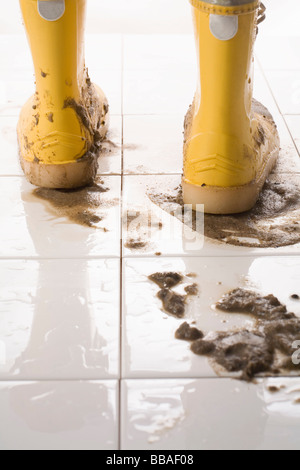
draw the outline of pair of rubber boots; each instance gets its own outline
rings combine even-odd
[[[198,85],[193,103],[187,114],[185,124],[183,193],[185,202],[200,210],[204,203],[205,212],[216,214],[238,213],[249,210],[255,205],[265,181],[275,164],[279,153],[279,138],[273,119],[265,108],[253,100],[253,51],[261,5],[260,0],[190,0],[192,5],[199,70]],[[74,188],[91,184],[97,175],[97,153],[108,127],[108,104],[103,92],[90,81],[84,61],[84,24],[86,0],[20,0],[24,20],[34,61],[36,80],[36,93],[22,109],[18,127],[21,164],[28,179],[34,185],[51,188]]]

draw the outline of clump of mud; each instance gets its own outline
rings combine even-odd
[[[98,224],[104,219],[105,215],[97,213],[104,204],[103,203],[102,195],[109,190],[99,178],[94,185],[80,189],[68,190],[57,190],[41,188],[35,189],[33,193],[38,198],[48,202],[56,216],[61,217],[65,217],[74,223],[89,227],[98,228]]]
[[[282,305],[274,295],[270,295],[263,297],[254,292],[239,288],[238,288],[225,295],[216,305],[217,308],[223,311],[249,314],[266,321],[281,320],[296,318],[293,313],[288,313],[286,306]]]
[[[284,385],[280,386],[275,386],[273,385],[268,387],[268,392],[272,394],[278,393],[283,389],[286,387]]]
[[[199,294],[199,289],[197,284],[195,282],[194,284],[186,286],[185,289],[185,291],[188,295],[195,296]]]
[[[147,242],[139,238],[135,239],[136,238],[130,238],[126,241],[125,246],[127,248],[133,250],[140,250],[146,247],[147,246]]]
[[[95,87],[89,77],[88,70],[85,68],[85,82],[81,89],[81,100],[77,101],[70,97],[65,100],[63,108],[69,108],[73,109],[82,123],[93,137],[93,145],[96,149],[100,149],[103,138],[101,135],[101,126],[105,126],[107,115],[109,110],[109,106],[106,102],[102,103]]]
[[[271,375],[286,371],[300,372],[299,366],[295,365],[291,359],[295,351],[293,347],[294,342],[300,339],[300,320],[294,314],[287,311],[286,306],[282,305],[277,298],[272,295],[263,297],[254,292],[240,288],[232,291],[224,296],[217,304],[217,308],[229,313],[243,313],[252,315],[257,319],[253,330],[243,329],[225,332],[217,332],[204,335],[202,331],[193,328],[193,334],[189,334],[189,327],[184,323],[177,331],[174,337],[188,341],[192,341],[191,349],[195,354],[209,357],[215,369],[219,372],[219,367],[229,372],[240,373],[240,380],[252,381],[257,374],[263,373]],[[198,331],[199,339],[193,340]]]
[[[193,285],[185,287],[186,294],[184,295],[176,293],[173,288],[184,282],[184,277],[180,274],[175,272],[171,272],[161,273],[158,272],[153,274],[148,277],[148,279],[158,285],[160,289],[156,296],[162,301],[163,308],[165,312],[169,314],[178,318],[183,318],[185,315],[187,301],[190,296],[194,296],[198,294],[198,286],[194,283]]]
[[[195,341],[204,337],[204,335],[201,331],[194,327],[192,327],[186,322],[184,322],[176,332],[175,335],[176,339],[188,341]]]
[[[183,281],[183,277],[181,274],[174,272],[171,272],[167,273],[156,273],[149,276],[149,279],[153,282],[157,284],[161,289],[166,288],[171,288],[176,286]]]
[[[159,291],[157,295],[162,302],[164,310],[168,313],[178,318],[183,318],[185,314],[186,296],[178,294],[170,289],[166,288]]]
[[[292,294],[291,297],[292,301],[293,300],[299,301],[300,300],[300,296],[297,294]]]
[[[236,246],[263,248],[288,246],[300,243],[300,190],[299,183],[296,179],[292,181],[267,181],[256,205],[251,211],[242,214],[232,215],[214,215],[204,214],[204,233],[206,237],[217,241]],[[152,202],[196,231],[196,217],[194,212],[186,213],[184,218],[184,206],[181,186],[166,194],[158,193],[153,190],[147,194]]]

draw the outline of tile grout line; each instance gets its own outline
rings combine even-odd
[[[182,174],[182,170],[181,172],[165,173],[126,173],[126,171],[123,175],[120,173],[110,173],[112,174],[98,173],[97,176],[100,177],[106,178],[113,177],[121,177],[123,176],[127,178],[128,177],[141,177],[139,176],[146,177],[169,176],[181,176]],[[277,173],[271,173],[271,176],[284,175],[299,175],[300,171],[290,171],[292,172],[285,171],[281,171]],[[0,174],[0,178],[21,178],[25,179],[25,176],[23,175],[4,174]],[[284,124],[288,127],[286,123]]]
[[[152,376],[146,376],[142,375],[138,376],[126,376],[121,380],[126,382],[129,381],[133,382],[138,381],[161,381],[184,380],[200,380],[198,381],[208,380],[221,381],[228,380],[246,383],[237,377],[228,375],[228,376],[209,375],[197,376],[192,374],[185,376],[176,375],[172,376],[160,376],[156,375]],[[114,384],[118,381],[121,385],[121,381],[116,377],[94,378],[42,378],[19,378],[16,376],[13,378],[6,378],[4,377],[0,379],[0,385],[4,383],[15,383],[38,382],[44,383],[46,382],[65,383],[92,382],[97,383]],[[281,379],[300,379],[299,375],[277,375],[258,375],[254,378],[258,380]]]
[[[154,172],[150,173],[128,173],[124,172],[123,175],[120,173],[98,173],[97,176],[105,178],[114,177],[135,177],[139,176],[146,177],[169,176],[181,176],[183,171],[177,172],[155,173]],[[271,176],[284,175],[289,175],[293,174],[298,175],[300,174],[300,171],[290,171],[292,172],[285,171],[281,171],[277,173],[271,173]],[[0,174],[0,178],[20,178],[25,179],[25,176],[20,174]],[[288,127],[286,123],[285,121],[285,125]],[[294,144],[294,140],[292,138],[293,142]]]
[[[200,253],[189,254],[185,253],[166,253],[158,258],[154,253],[142,253],[138,255],[130,254],[123,255],[123,260],[132,259],[147,259],[151,258],[155,259],[186,258],[229,258],[227,257],[244,259],[251,258],[264,258],[280,257],[284,258],[293,256],[294,257],[300,257],[300,253],[296,250],[291,250],[291,252],[286,251],[278,254],[272,252],[252,253],[239,253],[234,254],[230,253],[228,254]],[[20,256],[16,257],[10,256],[0,256],[0,262],[13,261],[11,262],[21,261],[36,262],[47,261],[51,262],[52,261],[69,261],[86,260],[87,262],[109,260],[116,260],[120,259],[120,256],[114,255],[105,256],[79,257],[75,256],[70,258],[63,257],[59,258],[55,257],[30,257]],[[295,246],[293,245],[286,247],[289,248]]]
[[[120,333],[119,350],[119,384],[118,390],[119,402],[118,435],[118,449],[121,450],[122,442],[121,427],[122,429],[122,371],[123,367],[122,356],[122,347],[123,343],[122,338],[123,330],[122,326],[123,320],[123,310],[122,312],[123,304],[123,195],[124,173],[124,103],[124,35],[122,35],[121,46],[121,189],[120,212],[120,284],[120,312],[119,316],[120,320],[119,335]]]

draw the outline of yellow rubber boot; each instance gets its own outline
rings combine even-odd
[[[189,0],[192,4],[199,68],[198,87],[193,104],[186,117],[185,128],[183,193],[185,204],[192,204],[197,211],[202,209],[196,205],[204,204],[205,212],[216,214],[227,214],[247,211],[254,206],[267,177],[275,165],[279,152],[279,138],[276,126],[268,110],[252,99],[253,91],[253,51],[257,30],[259,1],[239,0]]]
[[[108,123],[108,104],[103,92],[90,82],[84,60],[84,28],[86,0],[20,0],[20,3],[34,63],[36,80],[36,92],[22,108],[18,125],[18,135],[21,164],[27,179],[34,185],[50,188],[77,188],[92,183],[96,176],[100,143],[106,135]]]

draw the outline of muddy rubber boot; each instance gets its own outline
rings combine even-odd
[[[97,174],[99,147],[107,132],[108,120],[108,103],[101,89],[91,83],[85,66],[84,53],[84,29],[86,0],[20,0],[20,3],[34,63],[36,80],[36,93],[25,105],[21,112],[18,125],[18,136],[21,165],[28,180],[34,185],[49,188],[76,188],[92,183]]]
[[[240,0],[190,0],[192,6],[199,68],[198,87],[193,104],[187,114],[185,124],[184,166],[183,191],[185,204],[192,204],[195,210],[202,210],[197,205],[204,204],[205,212],[215,214],[232,214],[250,210],[255,204],[267,177],[275,165],[279,154],[279,138],[276,126],[268,110],[253,100],[253,51],[257,30],[257,25],[263,16],[263,7],[259,1]]]

